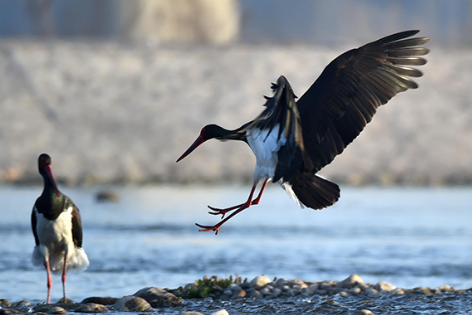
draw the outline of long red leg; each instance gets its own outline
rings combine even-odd
[[[223,209],[216,208],[214,207],[209,206],[207,207],[214,211],[212,212],[208,212],[213,215],[222,215],[221,219],[224,219],[225,214],[230,211],[240,208],[247,204],[247,200],[246,203],[244,203],[231,207]],[[262,194],[268,182],[268,179],[264,181],[264,182],[258,196],[251,202],[249,206],[254,205],[258,205],[262,196]],[[255,189],[255,187],[252,188]],[[253,193],[253,192],[254,191],[250,192]]]
[[[45,265],[46,265],[47,275],[47,286],[48,290],[47,299],[47,304],[50,304],[50,294],[52,286],[52,279],[50,269],[49,259],[47,259]]]
[[[269,180],[266,180],[263,185],[259,194],[255,200],[251,201],[256,187],[256,185],[253,186],[250,193],[248,200],[243,204],[234,212],[225,219],[222,220],[215,225],[213,226],[209,226],[201,225],[196,223],[197,226],[201,228],[200,232],[202,232],[215,231],[215,235],[217,235],[219,231],[219,228],[227,221],[237,214],[245,209],[249,208],[252,204],[259,204],[262,194],[265,188],[268,181]],[[224,213],[222,213],[223,215],[224,217]]]
[[[67,251],[65,251],[64,258],[64,263],[62,276],[63,294],[63,303],[67,303],[66,300],[66,291],[65,287],[66,279],[67,261]]]

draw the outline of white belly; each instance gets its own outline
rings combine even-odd
[[[267,179],[273,178],[278,161],[278,157],[277,154],[279,150],[286,142],[286,138],[281,135],[280,139],[278,139],[279,125],[276,125],[270,133],[267,129],[261,131],[258,127],[247,131],[247,140],[256,158],[256,166],[254,172],[254,183],[255,185],[264,180]]]
[[[36,218],[36,231],[40,244],[34,248],[32,260],[34,265],[43,265],[46,260],[50,260],[50,268],[53,273],[58,273],[62,272],[64,261],[64,256],[67,255],[67,270],[71,269],[75,271],[81,271],[86,269],[89,264],[88,258],[83,249],[75,247],[72,236],[72,213],[73,207],[69,207],[68,209],[60,214],[56,220],[49,220],[35,210]]]

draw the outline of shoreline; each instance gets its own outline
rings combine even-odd
[[[329,281],[311,282],[295,279],[275,278],[271,280],[263,275],[250,280],[239,277],[229,278],[206,277],[176,289],[163,289],[156,287],[148,287],[120,298],[114,297],[89,297],[78,303],[71,301],[48,304],[41,303],[33,304],[25,300],[13,303],[0,298],[0,314],[24,314],[31,313],[66,314],[70,312],[82,313],[127,312],[143,313],[156,312],[160,314],[179,314],[186,315],[209,314],[213,315],[236,314],[272,314],[276,312],[286,314],[312,312],[319,314],[373,314],[380,311],[392,314],[403,314],[406,310],[429,309],[428,314],[439,314],[446,309],[452,313],[462,310],[470,309],[470,303],[472,299],[472,289],[457,289],[448,285],[443,285],[437,288],[418,287],[411,289],[400,288],[382,280],[375,284],[364,283],[360,275],[354,274],[341,281]],[[469,307],[464,309],[468,302]]]

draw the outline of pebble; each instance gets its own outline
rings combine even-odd
[[[394,285],[384,281],[381,281],[377,283],[374,288],[378,291],[389,292],[395,289],[396,287]]]
[[[65,314],[67,313],[65,309],[61,307],[57,306],[54,306],[52,307],[45,313],[50,314]]]
[[[364,283],[362,279],[359,275],[355,274],[352,274],[347,278],[339,282],[338,282],[337,286],[343,288],[349,289],[359,284],[363,284]]]
[[[221,310],[211,313],[211,315],[229,315],[229,314],[225,309],[221,309]]]
[[[252,281],[251,279],[250,284],[253,287],[263,287],[267,284],[271,282],[269,278],[267,276],[263,275],[255,277]]]
[[[359,315],[373,315],[373,312],[369,310],[365,309],[363,309],[359,311],[356,313]]]
[[[150,304],[144,299],[140,297],[136,296],[125,296],[117,301],[114,305],[114,309],[117,311],[130,312],[140,312],[149,310],[152,308]]]
[[[108,308],[105,306],[101,304],[91,303],[85,303],[87,304],[82,304],[77,308],[73,311],[75,312],[82,313],[104,313],[108,312]]]
[[[8,300],[4,299],[0,299],[0,306],[3,307],[11,307],[12,305]]]
[[[146,300],[152,307],[175,306],[182,304],[182,298],[176,296],[176,295],[166,291],[166,290],[156,287],[148,287],[140,290],[135,293],[134,296],[140,297]]]
[[[390,299],[387,294],[381,297],[383,293],[390,292],[391,295],[403,295],[402,300],[406,298],[413,299],[419,294],[425,295],[440,294],[436,299],[445,301],[453,295],[449,294],[445,295],[441,292],[455,293],[454,298],[458,298],[459,294],[465,295],[470,294],[472,290],[458,290],[448,285],[444,285],[434,289],[419,287],[412,289],[397,288],[393,284],[383,281],[373,284],[364,283],[358,275],[354,274],[339,282],[333,281],[306,282],[299,279],[289,280],[283,278],[271,280],[265,276],[256,277],[249,282],[236,281],[225,288],[212,293],[207,299],[205,304],[215,306],[218,300],[223,301],[228,301],[236,299],[246,299],[239,303],[223,302],[223,305],[237,305],[241,303],[268,303],[264,308],[268,313],[277,311],[272,306],[272,302],[255,302],[255,300],[262,299],[290,298],[294,296],[294,301],[302,301],[309,304],[314,299],[329,299],[315,310],[320,312],[331,313],[329,301],[342,305],[334,296],[343,297],[343,301],[351,301],[355,295],[363,300],[364,307],[376,305],[372,302],[366,303],[366,296],[376,301],[380,299]],[[104,297],[90,297],[85,299],[80,303],[71,303],[39,304],[31,306],[29,302],[24,300],[16,303],[11,303],[4,299],[0,299],[0,315],[34,313],[39,315],[54,314],[64,314],[68,312],[83,313],[102,313],[110,311],[133,312],[155,312],[157,307],[181,306],[183,300],[180,296],[193,287],[191,283],[182,288],[172,290],[155,287],[148,287],[138,291],[133,295],[120,298]],[[370,310],[365,309],[359,310],[351,309],[350,314],[373,314]],[[202,314],[197,312],[187,311],[179,314],[183,315],[191,315]],[[229,314],[225,309],[211,314]],[[190,304],[186,303],[184,307],[188,308]],[[108,309],[105,305],[109,305]]]

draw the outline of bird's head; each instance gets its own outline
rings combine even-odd
[[[222,138],[228,135],[229,131],[219,126],[214,124],[210,124],[203,127],[200,133],[200,134],[194,142],[182,155],[176,162],[178,162],[183,159],[193,151],[199,146],[205,142],[210,139],[217,138]]]
[[[44,153],[39,156],[38,161],[38,165],[39,173],[43,176],[44,180],[49,182],[52,186],[57,195],[60,196],[60,193],[57,187],[56,183],[52,174],[51,165],[51,159],[49,155]]]

